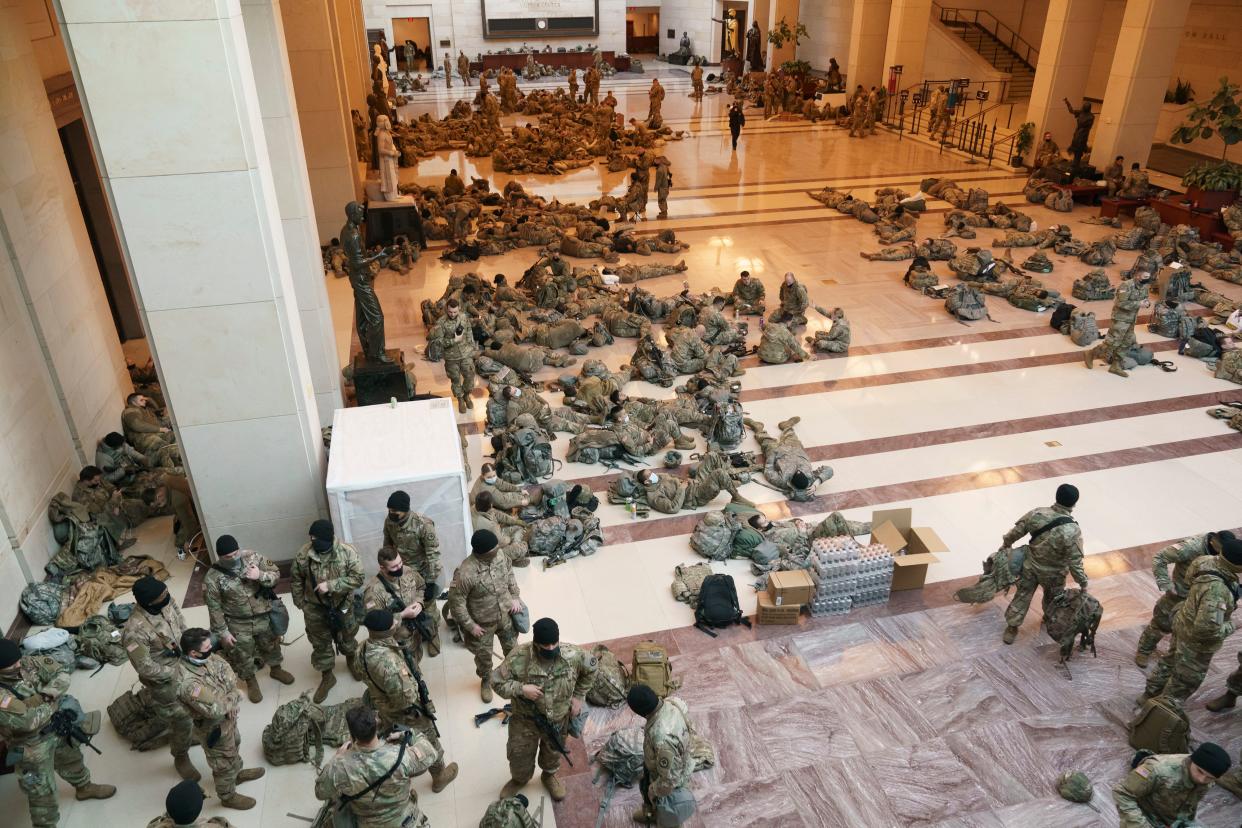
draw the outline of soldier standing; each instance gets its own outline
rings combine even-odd
[[[672,182],[671,166],[669,160],[662,155],[657,161],[656,165],[655,186],[659,209],[657,219],[666,219],[668,215],[668,206],[667,202]]]
[[[534,643],[518,645],[491,674],[491,682],[497,694],[512,701],[513,714],[508,721],[508,758],[511,778],[502,789],[500,799],[514,796],[533,776],[536,759],[542,771],[541,780],[554,801],[562,801],[566,795],[564,784],[558,777],[565,740],[570,733],[572,720],[582,712],[586,695],[594,682],[597,665],[594,656],[575,645],[560,643],[559,628],[554,619],[544,618],[535,622],[532,628]]]
[[[736,151],[737,147],[737,143],[740,136],[741,130],[745,123],[745,116],[739,103],[735,102],[730,106],[728,114],[728,120],[732,143],[732,150]]]
[[[221,535],[216,542],[217,561],[205,576],[205,602],[208,607],[211,631],[217,636],[226,658],[247,687],[248,698],[253,703],[261,702],[263,697],[256,675],[256,664],[269,665],[272,678],[285,685],[291,685],[295,678],[281,667],[282,659],[279,637],[273,633],[270,622],[271,603],[275,596],[274,588],[279,576],[276,565],[260,554],[250,550],[242,551],[233,535]]]
[[[493,640],[499,637],[503,654],[507,656],[516,643],[516,635],[511,616],[521,611],[520,593],[508,557],[498,554],[498,539],[491,531],[481,530],[473,533],[471,540],[472,553],[455,571],[449,591],[449,608],[454,620],[461,625],[467,647],[474,655],[476,674],[480,679],[480,699],[486,703],[492,702],[491,676]]]
[[[184,780],[169,791],[165,801],[165,814],[148,823],[147,828],[235,828],[228,820],[222,817],[200,818],[204,801],[204,792],[193,780]]]
[[[470,396],[475,384],[474,358],[476,351],[471,321],[462,311],[458,299],[450,299],[446,304],[444,315],[438,320],[428,335],[429,342],[438,342],[442,350],[446,373],[450,381],[453,395],[458,403],[458,410],[463,413],[474,406]]]
[[[459,55],[457,59],[458,72],[465,86],[469,87],[470,83],[470,63],[468,58],[463,51],[459,51]]]
[[[363,585],[363,570],[357,551],[351,546],[335,540],[334,530],[330,521],[321,519],[312,523],[309,530],[310,541],[301,548],[294,558],[291,571],[291,593],[295,606],[303,611],[306,633],[312,647],[312,666],[321,673],[321,681],[314,695],[316,703],[322,702],[336,682],[334,670],[336,651],[345,655],[352,675],[360,680],[361,674],[356,663],[358,623],[352,610],[352,592]]]
[[[1153,610],[1152,620],[1143,631],[1139,639],[1135,660],[1138,667],[1145,668],[1161,639],[1172,631],[1172,620],[1177,610],[1185,600],[1189,587],[1187,575],[1192,563],[1205,554],[1219,555],[1223,541],[1235,539],[1233,533],[1228,531],[1220,531],[1187,538],[1157,552],[1153,558],[1152,569],[1156,583],[1162,593]],[[1169,570],[1170,563],[1173,567],[1171,576]]]
[[[385,828],[389,826],[425,826],[430,824],[418,807],[417,795],[412,784],[413,778],[426,771],[439,756],[439,751],[417,732],[408,733],[395,743],[380,738],[377,713],[364,705],[347,710],[346,721],[351,738],[327,761],[317,777],[315,788],[316,797],[323,801],[343,799],[356,820],[359,828]]]
[[[439,545],[434,523],[430,518],[412,511],[409,493],[399,490],[391,494],[387,502],[388,516],[384,526],[384,545],[396,548],[405,566],[418,573],[423,583],[422,603],[428,616],[428,626],[433,637],[424,642],[428,657],[436,657],[440,652],[440,612],[435,600],[439,589],[437,582],[442,572]]]
[[[1006,611],[1006,629],[1003,636],[1004,644],[1012,644],[1027,613],[1036,588],[1042,588],[1042,605],[1045,612],[1052,600],[1064,590],[1065,576],[1068,571],[1085,591],[1088,581],[1083,565],[1082,536],[1080,528],[1070,515],[1079,497],[1079,490],[1071,484],[1061,484],[1056,491],[1056,503],[1051,507],[1038,507],[1023,515],[1003,537],[1002,548],[1009,549],[1013,543],[1029,533],[1028,548],[1015,594]]]
[[[21,751],[16,766],[19,787],[26,795],[33,828],[57,828],[59,820],[55,775],[59,775],[76,789],[76,800],[107,799],[115,795],[116,787],[92,783],[78,743],[55,732],[44,732],[54,716],[60,712],[60,702],[70,678],[52,658],[33,656],[22,657],[19,645],[7,639],[0,639],[0,736],[6,744],[10,756]]]
[[[650,687],[637,683],[628,692],[627,703],[631,711],[645,719],[644,738],[644,769],[640,783],[643,805],[632,814],[635,822],[665,826],[680,826],[694,814],[696,802],[689,785],[694,768],[691,745],[694,734],[688,719],[684,701],[669,697],[661,701]]]
[[[1238,573],[1242,563],[1242,541],[1232,540],[1222,544],[1220,556],[1203,556],[1191,566],[1188,576],[1190,587],[1186,598],[1173,618],[1171,649],[1159,661],[1149,677],[1143,694],[1138,700],[1140,704],[1157,695],[1180,705],[1201,686],[1214,655],[1235,629],[1230,619],[1236,607],[1235,592],[1238,588]]]
[[[414,566],[406,566],[398,550],[392,546],[384,546],[378,553],[379,572],[364,586],[363,601],[365,610],[386,609],[394,615],[400,623],[392,636],[398,643],[417,663],[421,658],[421,645],[423,638],[417,627],[425,628],[429,620],[424,610],[425,582]]]
[[[704,97],[703,74],[702,64],[696,60],[693,68],[691,72],[692,88],[691,97],[697,101],[701,101]]]
[[[186,628],[180,609],[162,582],[148,575],[138,580],[132,590],[139,609],[131,614],[122,632],[122,643],[140,681],[151,692],[152,710],[168,729],[170,750],[177,772],[183,779],[198,782],[202,777],[188,756],[192,725],[189,715],[178,701],[175,678],[181,637]]]
[[[1113,797],[1123,828],[1146,828],[1150,826],[1197,825],[1195,818],[1199,802],[1218,778],[1229,770],[1231,762],[1227,752],[1214,742],[1202,743],[1192,754],[1149,755],[1129,773],[1125,779],[1113,787]]]
[[[571,100],[577,101],[579,85],[576,67],[571,67],[568,79],[568,86]]]
[[[239,753],[239,734],[237,726],[240,698],[237,688],[237,675],[223,658],[214,658],[210,632],[200,628],[190,628],[183,633],[180,643],[182,655],[176,670],[177,698],[186,709],[193,723],[193,735],[201,743],[215,782],[216,793],[223,806],[239,810],[248,810],[256,804],[255,799],[236,792],[235,785],[264,777],[264,768],[244,769]]]
[[[432,791],[438,793],[449,785],[458,775],[458,763],[445,765],[437,727],[435,723],[435,711],[422,676],[413,658],[393,636],[398,624],[392,613],[381,608],[368,611],[364,622],[370,634],[360,654],[364,682],[368,688],[369,700],[375,706],[385,730],[395,726],[407,727],[427,740],[435,752],[435,761],[428,766],[433,782]]]
[[[446,51],[444,54],[443,66],[446,82],[446,88],[452,88],[452,77],[453,71],[451,55]]]

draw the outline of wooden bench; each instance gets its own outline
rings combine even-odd
[[[1089,204],[1093,204],[1097,203],[1102,195],[1107,192],[1107,187],[1095,185],[1053,184],[1056,189],[1065,192],[1069,192],[1073,201]]]
[[[1102,197],[1100,201],[1100,216],[1108,218],[1124,215],[1133,216],[1138,207],[1149,205],[1150,198],[1142,198]]]

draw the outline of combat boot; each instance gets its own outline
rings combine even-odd
[[[263,695],[256,676],[253,675],[245,679],[247,691],[247,696],[250,702],[255,703],[259,703],[263,701]]]
[[[256,780],[262,778],[265,774],[265,768],[256,767],[254,768],[245,768],[238,772],[236,779],[237,783],[243,783]]]
[[[201,774],[195,767],[187,753],[174,754],[174,766],[177,772],[183,780],[187,780],[197,782],[201,781]]]
[[[566,790],[564,784],[556,774],[545,772],[541,774],[541,781],[554,802],[559,802],[564,800],[566,796]]]
[[[280,666],[276,665],[271,667],[269,672],[272,678],[281,684],[286,685],[290,685],[294,683],[295,677]]]
[[[1094,347],[1086,350],[1083,353],[1085,366],[1089,369],[1093,369],[1094,359]]]
[[[116,786],[92,783],[88,783],[77,788],[75,794],[76,800],[106,799],[111,798],[116,792]]]
[[[653,824],[655,820],[650,811],[643,805],[632,813],[632,820],[637,823],[642,824]]]
[[[235,792],[227,797],[221,797],[219,801],[222,806],[232,809],[239,810],[248,810],[253,808],[256,803],[256,799]]]
[[[322,671],[320,683],[313,696],[314,703],[322,703],[327,696],[332,687],[337,683],[333,670]]]
[[[1213,699],[1206,703],[1205,707],[1212,712],[1218,712],[1235,707],[1238,698],[1237,694],[1226,690],[1222,695]]]
[[[466,403],[464,398],[459,397],[457,401],[458,401],[458,409],[459,413],[465,413],[466,409]]]
[[[1138,651],[1135,656],[1135,662],[1137,666],[1145,669],[1148,665],[1152,654],[1148,652]]]
[[[800,416],[795,416],[778,423],[778,429],[782,431],[786,429],[792,428],[801,422]]]
[[[1011,626],[1007,626],[1002,639],[1004,644],[1011,645],[1015,641],[1019,631],[1019,627],[1010,625]]]
[[[465,398],[466,409],[474,410],[473,398],[468,394]]]
[[[521,791],[525,784],[511,778],[502,788],[498,798],[502,800],[510,798]]]
[[[439,773],[432,773],[432,793],[438,793],[442,791],[458,777],[459,765],[454,761],[441,769]]]
[[[1113,363],[1110,367],[1109,372],[1116,375],[1124,378],[1128,378],[1129,372],[1123,368],[1119,363]]]
[[[489,679],[485,678],[481,680],[480,691],[480,697],[483,703],[491,703],[493,699],[493,694]]]

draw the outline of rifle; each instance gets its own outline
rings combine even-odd
[[[476,728],[479,727],[484,723],[494,718],[499,718],[502,725],[506,725],[511,714],[511,704],[506,704],[503,708],[493,707],[480,714],[476,714],[473,718]]]
[[[431,712],[429,691],[422,674],[412,656],[405,648],[398,645],[400,653],[417,685],[419,701],[410,705],[423,717],[429,721],[437,738],[440,736],[436,716]],[[361,654],[362,664],[367,677],[374,681],[370,673],[366,658],[365,644]]]
[[[418,635],[423,642],[430,642],[434,637],[434,632],[431,628],[424,601],[424,610],[412,619],[403,619],[402,623],[409,631]],[[388,580],[381,573],[376,577],[392,599],[388,610],[397,616],[404,611],[408,606]]]
[[[565,745],[559,729],[548,720],[546,716],[531,704],[531,710],[532,718],[537,727],[555,750],[563,756],[570,767],[574,766],[568,750]]]
[[[58,709],[52,716],[49,722],[39,731],[40,735],[54,734],[64,739],[69,747],[74,747],[75,740],[79,745],[89,748],[98,755],[102,755],[101,751],[92,744],[92,736],[84,732],[78,724],[76,712],[69,709]]]

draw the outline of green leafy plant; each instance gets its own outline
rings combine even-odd
[[[1175,129],[1170,139],[1173,144],[1188,144],[1198,139],[1209,139],[1218,134],[1225,146],[1221,156],[1224,161],[1230,147],[1242,140],[1242,105],[1238,102],[1242,88],[1230,82],[1227,77],[1221,77],[1220,86],[1208,101],[1194,104],[1183,123]]]
[[[774,45],[778,49],[791,41],[796,47],[804,40],[809,40],[809,33],[804,23],[798,22],[791,28],[786,19],[782,17],[777,25],[770,29],[767,36],[768,42]]]
[[[809,62],[801,60],[787,60],[781,66],[781,71],[787,74],[798,75],[807,75],[811,70],[811,66]]]
[[[1193,100],[1193,88],[1189,81],[1182,81],[1179,77],[1174,88],[1166,91],[1164,98],[1164,103],[1174,103],[1180,105],[1184,105]]]
[[[1023,156],[1032,149],[1034,138],[1034,123],[1029,121],[1021,124],[1016,134],[1014,148],[1016,156]]]
[[[1182,179],[1183,186],[1196,187],[1202,190],[1220,192],[1242,190],[1242,165],[1226,161],[1212,161],[1198,163],[1190,168]]]

